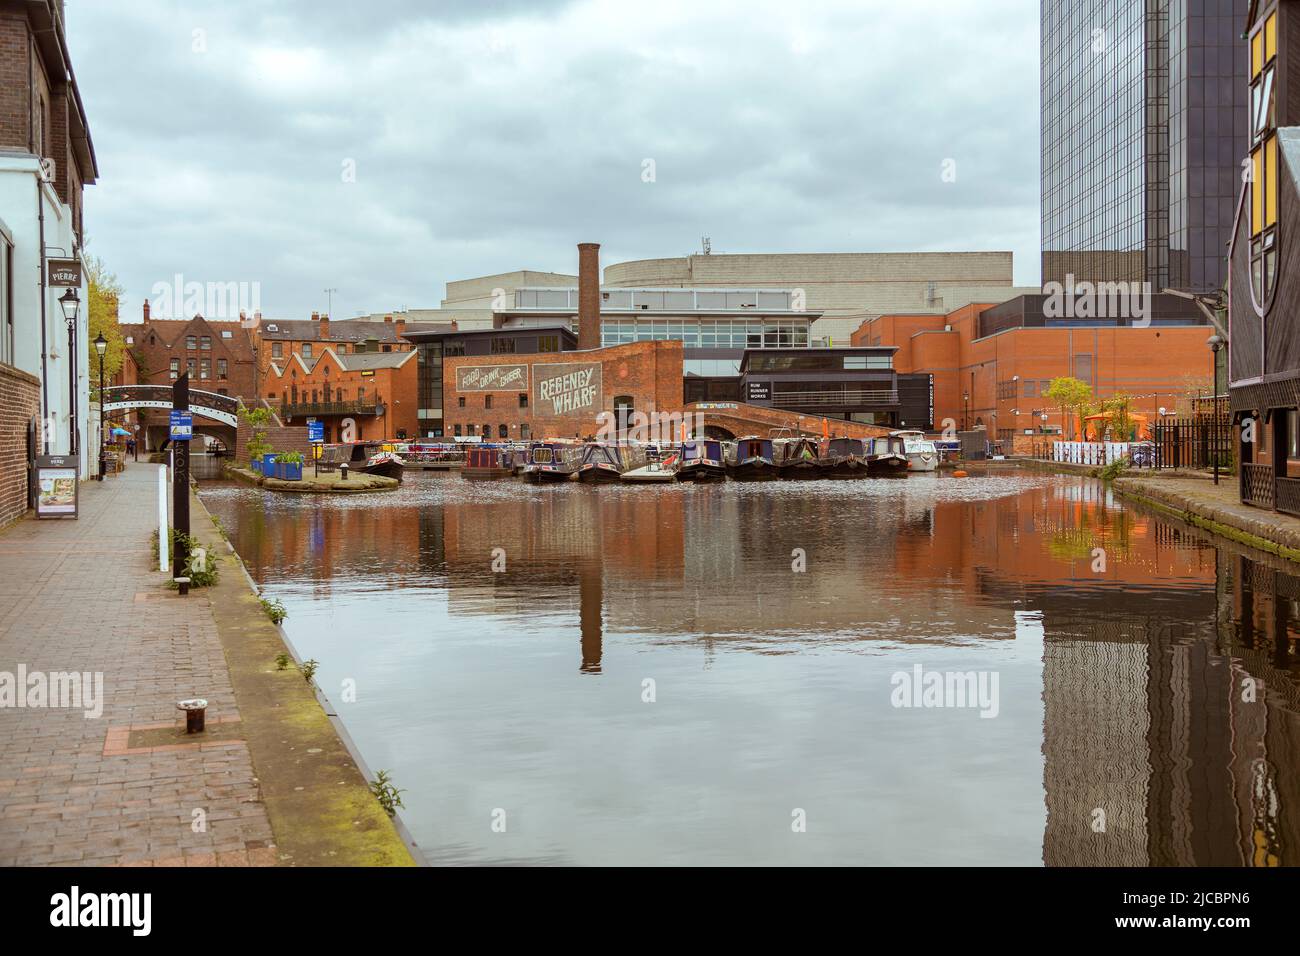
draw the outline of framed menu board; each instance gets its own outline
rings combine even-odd
[[[78,505],[78,459],[73,456],[38,456],[36,460],[36,518],[76,518]]]

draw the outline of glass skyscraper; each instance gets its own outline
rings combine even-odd
[[[1240,185],[1248,114],[1246,87],[1248,45],[1239,37],[1250,0],[1041,0],[1041,94],[1042,280],[1064,282],[1068,273],[1078,281],[1149,281],[1154,292],[1166,287],[1206,290],[1221,288],[1226,280],[1226,249]]]

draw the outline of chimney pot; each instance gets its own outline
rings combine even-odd
[[[583,350],[599,349],[601,344],[599,243],[579,243],[578,336],[578,349]]]

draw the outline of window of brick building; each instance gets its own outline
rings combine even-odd
[[[485,395],[484,402],[484,409],[492,409],[492,395]]]
[[[462,408],[466,407],[466,400],[464,396],[460,396],[457,400],[458,402],[458,407]]]
[[[303,343],[301,347],[301,354],[304,359],[310,359],[313,353],[312,348],[312,343]]]
[[[228,368],[227,359],[221,358],[217,358],[217,376],[219,379],[223,379],[227,377]]]
[[[200,349],[205,350],[211,350],[212,345],[210,336],[205,335],[200,337]]]
[[[197,337],[192,335],[186,337],[186,346],[187,350],[195,350],[197,347]]]
[[[462,428],[460,424],[454,424],[454,436],[459,437],[462,435]],[[161,527],[161,521],[160,524]]]
[[[186,363],[186,369],[188,374],[191,378],[195,377],[196,373],[197,364],[195,359],[188,359]]]
[[[508,437],[508,425],[503,423],[499,425],[498,432],[500,438],[504,439]]]
[[[200,361],[200,378],[205,379],[211,378],[211,360],[206,358],[205,358]]]
[[[518,393],[518,408],[528,408],[528,397],[527,393]]]
[[[170,377],[173,381],[179,377],[179,358],[172,358],[170,361]]]
[[[496,337],[491,340],[491,352],[495,354],[515,353],[515,339],[510,337]]]
[[[545,335],[538,338],[538,352],[556,352],[560,351],[559,344],[559,335]]]
[[[282,358],[283,352],[282,343],[277,341],[272,343],[272,358]]]

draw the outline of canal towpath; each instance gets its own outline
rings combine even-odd
[[[125,471],[102,482],[82,483],[77,520],[21,520],[0,532],[0,865],[237,866],[310,865],[412,865],[418,855],[371,794],[365,774],[309,684],[293,664],[279,670],[275,659],[289,650],[280,629],[265,616],[248,576],[195,495],[191,500],[193,534],[218,559],[218,583],[181,596],[169,586],[149,539],[157,520],[157,465],[129,463]],[[177,701],[196,697],[208,700],[206,732],[187,738]],[[64,695],[53,692],[59,674],[82,678],[60,682]]]

